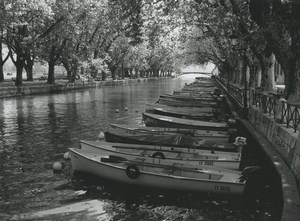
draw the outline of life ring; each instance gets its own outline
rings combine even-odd
[[[156,152],[152,154],[152,158],[156,158],[165,159],[165,157],[163,153],[161,152]]]
[[[138,166],[134,165],[129,165],[128,167],[127,165],[126,172],[127,176],[131,179],[136,179],[138,178],[140,174],[140,170],[139,170]]]

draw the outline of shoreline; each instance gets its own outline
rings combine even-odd
[[[160,77],[158,78],[142,78],[130,79],[128,78],[120,80],[93,81],[78,81],[74,83],[70,83],[66,81],[58,81],[53,84],[47,84],[44,80],[43,82],[39,81],[28,82],[24,81],[22,86],[13,86],[14,82],[6,82],[0,83],[0,99],[14,97],[39,94],[52,93],[63,92],[73,90],[102,87],[105,86],[111,86],[141,82],[145,82],[153,80],[166,79],[171,77]]]

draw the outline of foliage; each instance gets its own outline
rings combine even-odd
[[[36,60],[48,63],[53,73],[49,70],[50,83],[54,83],[54,66],[63,64],[72,80],[84,70],[93,76],[110,71],[116,77],[120,71],[131,70],[150,72],[161,70],[173,71],[181,66],[193,63],[202,64],[210,61],[216,64],[223,73],[239,74],[246,59],[247,66],[252,67],[259,65],[263,67],[267,65],[264,58],[274,54],[287,74],[294,77],[300,62],[299,36],[300,22],[298,10],[300,6],[292,1],[268,0],[163,0],[26,0],[2,0],[0,4],[0,17],[1,39],[15,56],[15,64],[20,73],[24,66],[28,68]],[[297,86],[297,81],[288,80],[286,83],[290,94]],[[232,42],[233,36],[237,41],[237,45],[233,47]]]

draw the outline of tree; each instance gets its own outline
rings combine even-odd
[[[32,59],[29,62],[29,56],[32,55],[30,51],[34,48],[37,34],[40,26],[38,24],[43,21],[43,18],[46,17],[51,16],[51,10],[50,6],[54,1],[41,0],[43,1],[30,0],[26,1],[22,0],[4,0],[4,6],[1,10],[5,19],[0,22],[2,22],[3,32],[6,34],[4,43],[6,44],[10,51],[11,58],[16,67],[17,73],[15,85],[18,86],[22,85],[22,75],[24,66],[29,67],[33,65]],[[32,76],[30,72],[30,68],[28,68],[29,74],[29,80],[31,80]]]

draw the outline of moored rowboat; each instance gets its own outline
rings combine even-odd
[[[194,101],[190,100],[188,101],[180,100],[169,98],[164,98],[160,97],[158,102],[161,104],[172,106],[189,107],[217,107],[218,103],[215,101]]]
[[[150,113],[162,115],[175,117],[187,119],[202,120],[213,121],[217,121],[218,115],[220,114],[216,113],[212,113],[186,112],[182,112],[178,110],[170,109],[158,108],[154,108],[152,109],[146,109],[145,112]]]
[[[169,134],[159,135],[150,134],[136,135],[133,136],[120,134],[114,130],[109,130],[104,133],[106,141],[111,142],[115,142],[133,144],[138,144],[159,145],[170,146],[188,148],[193,148],[211,150],[225,151],[234,152],[239,152],[240,146],[236,146],[231,143],[219,143],[208,141],[204,139],[196,138],[179,134],[167,135]]]
[[[156,103],[146,103],[145,105],[145,109],[162,108],[166,110],[172,110],[180,112],[191,113],[193,114],[198,113],[209,113],[218,114],[220,113],[220,109],[211,107],[189,107],[191,106],[184,107],[176,106],[172,106]]]
[[[186,96],[198,96],[210,98],[214,97],[218,97],[219,95],[214,93],[213,91],[200,91],[184,90],[173,90],[173,94],[175,95]]]
[[[185,96],[187,97],[192,96],[192,97],[196,96],[200,96],[204,98],[204,97],[209,98],[211,98],[217,96],[218,98],[218,95],[216,95],[212,92],[208,91],[201,92],[185,91],[174,90],[173,93],[175,95]]]
[[[178,118],[154,114],[146,113],[142,113],[143,117],[143,120],[146,126],[155,127],[168,127],[189,128],[197,129],[210,130],[216,130],[227,131],[228,127],[227,123],[219,122],[211,122],[194,120]]]
[[[214,102],[217,100],[217,97],[210,97],[212,98],[197,96],[188,96],[180,95],[172,94],[174,95],[168,94],[163,94],[165,95],[160,95],[160,98],[166,98],[178,100],[188,101],[192,101],[201,102],[201,101]]]
[[[241,153],[232,153],[217,151],[211,151],[191,150],[176,148],[170,149],[172,148],[164,147],[158,148],[157,146],[141,145],[132,145],[128,144],[126,145],[119,143],[98,142],[92,141],[85,141],[81,140],[80,145],[81,149],[92,151],[99,153],[99,152],[104,153],[108,155],[114,155],[127,158],[131,160],[137,157],[149,157],[154,158],[152,162],[157,162],[161,159],[165,159],[170,161],[183,162],[197,166],[199,165],[220,167],[234,170],[238,170],[240,165],[241,159]]]
[[[153,163],[145,160],[145,158],[133,160],[122,159],[105,155],[98,154],[90,151],[79,149],[69,148],[72,167],[74,171],[80,171],[90,173],[105,179],[128,184],[139,186],[146,188],[157,188],[167,190],[171,190],[193,192],[208,192],[222,194],[243,194],[246,186],[246,181],[242,172],[238,171],[227,170],[219,168],[190,167],[185,164],[175,163],[172,165],[168,165]]]
[[[225,143],[231,139],[232,143],[236,136],[236,129],[230,129],[228,132],[224,131],[201,130],[196,129],[176,128],[154,127],[149,127],[132,125],[124,124],[110,124],[108,130],[110,132],[111,132],[126,136],[133,136],[137,135],[138,136],[146,134],[162,135],[166,134],[170,135],[171,134],[182,134],[188,136],[205,139],[209,141],[213,141],[217,143]]]
[[[236,159],[241,157],[241,152],[231,152],[215,151],[199,149],[191,148],[185,148],[169,146],[155,145],[148,145],[119,143],[115,143],[100,141],[84,141],[82,139],[80,145],[83,150],[86,146],[89,151],[93,148],[96,148],[93,150],[97,150],[99,144],[105,145],[106,144],[110,146],[112,146],[111,145],[115,147],[128,149],[129,148],[139,150],[149,150],[157,152],[157,151],[170,152],[178,154],[189,154],[187,153],[202,155],[213,155],[209,158],[220,159],[218,158],[227,159]]]

